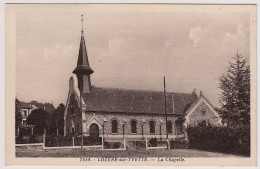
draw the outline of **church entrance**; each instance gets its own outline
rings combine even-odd
[[[89,133],[91,137],[99,137],[99,128],[97,124],[93,123],[92,123],[89,128]]]

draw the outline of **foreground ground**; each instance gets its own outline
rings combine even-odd
[[[228,154],[209,152],[197,150],[183,149],[161,150],[128,150],[112,151],[90,150],[92,151],[87,150],[75,149],[69,149],[49,150],[45,150],[39,149],[35,150],[25,149],[16,149],[16,157],[113,157],[166,157],[229,157],[233,158],[235,157],[239,157],[241,156],[237,156]]]

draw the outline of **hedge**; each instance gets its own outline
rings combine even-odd
[[[189,142],[186,140],[182,138],[178,138],[170,140],[170,148],[173,149],[185,149],[189,148]]]
[[[104,144],[104,148],[107,149],[119,149],[121,147],[122,143],[120,142],[109,142],[105,141]]]
[[[85,146],[98,145],[102,145],[102,138],[100,137],[94,137],[88,136],[84,136],[83,139],[83,145]],[[81,136],[76,136],[74,139],[74,145],[76,146],[80,146],[81,144]]]
[[[58,136],[52,135],[54,136],[46,136],[45,141],[45,146],[48,147],[56,147],[69,146],[73,146],[73,137],[71,136]],[[102,138],[100,137],[89,137],[91,136],[85,137],[84,135],[83,140],[83,145],[85,146],[98,145],[102,145]],[[74,139],[74,146],[80,146],[81,144],[81,136],[75,136]]]
[[[16,136],[15,141],[16,144],[23,144],[38,143],[43,143],[43,140],[42,135],[34,135],[26,136],[18,135],[20,136]]]
[[[205,127],[196,126],[194,127],[188,127],[187,130],[189,142],[189,148],[192,149],[198,149],[208,151],[236,154],[239,155],[250,156],[250,127],[245,126],[237,128],[223,127],[203,126]]]
[[[149,141],[149,142],[152,147],[156,147],[157,145],[157,138],[155,137],[156,138],[151,138]]]
[[[70,136],[56,136],[52,135],[54,136],[46,136],[45,139],[45,146],[48,147],[56,147],[69,146],[73,146],[73,145],[72,137]]]

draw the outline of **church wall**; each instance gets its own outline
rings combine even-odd
[[[202,101],[201,101],[194,111],[193,111],[189,117],[189,125],[198,125],[203,121],[207,122],[206,123],[206,125],[210,124],[216,126],[218,126],[219,125],[218,118],[212,110],[208,105],[209,104],[206,104],[204,100]]]
[[[121,135],[125,134],[126,135],[142,135],[142,124],[143,126],[143,134],[146,135],[160,135],[160,125],[161,127],[161,135],[166,135],[165,116],[163,115],[156,115],[146,114],[148,115],[141,114],[135,113],[137,114],[115,113],[100,113],[96,112],[94,113],[88,112],[87,111],[86,116],[87,123],[93,118],[95,113],[95,118],[102,124],[104,124],[104,132],[106,134]],[[168,119],[172,124],[172,134],[175,134],[175,128],[174,124],[175,124],[176,117],[172,116],[173,115],[168,115]],[[112,120],[117,120],[118,124],[118,133],[116,134],[112,133]],[[131,133],[131,120],[135,120],[137,123],[137,133]],[[150,122],[151,120],[155,122],[155,132],[154,134],[150,133]],[[102,129],[100,129],[100,135],[104,134],[103,133]],[[104,118],[108,121],[104,123]],[[160,118],[164,122],[162,123],[160,122]],[[144,119],[145,123],[143,123],[142,119]],[[89,129],[88,128],[87,131],[87,135],[89,131]],[[123,130],[123,123],[124,125],[124,133]],[[126,122],[123,122],[125,118]]]

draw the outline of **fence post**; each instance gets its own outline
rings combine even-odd
[[[72,138],[73,148],[74,146],[74,137],[72,137]]]
[[[146,150],[148,150],[148,146],[147,137],[146,138]]]
[[[43,134],[43,149],[45,146],[45,134]]]
[[[104,148],[104,137],[105,136],[101,137],[102,139],[102,151]]]
[[[124,150],[126,150],[126,142],[124,137]]]

